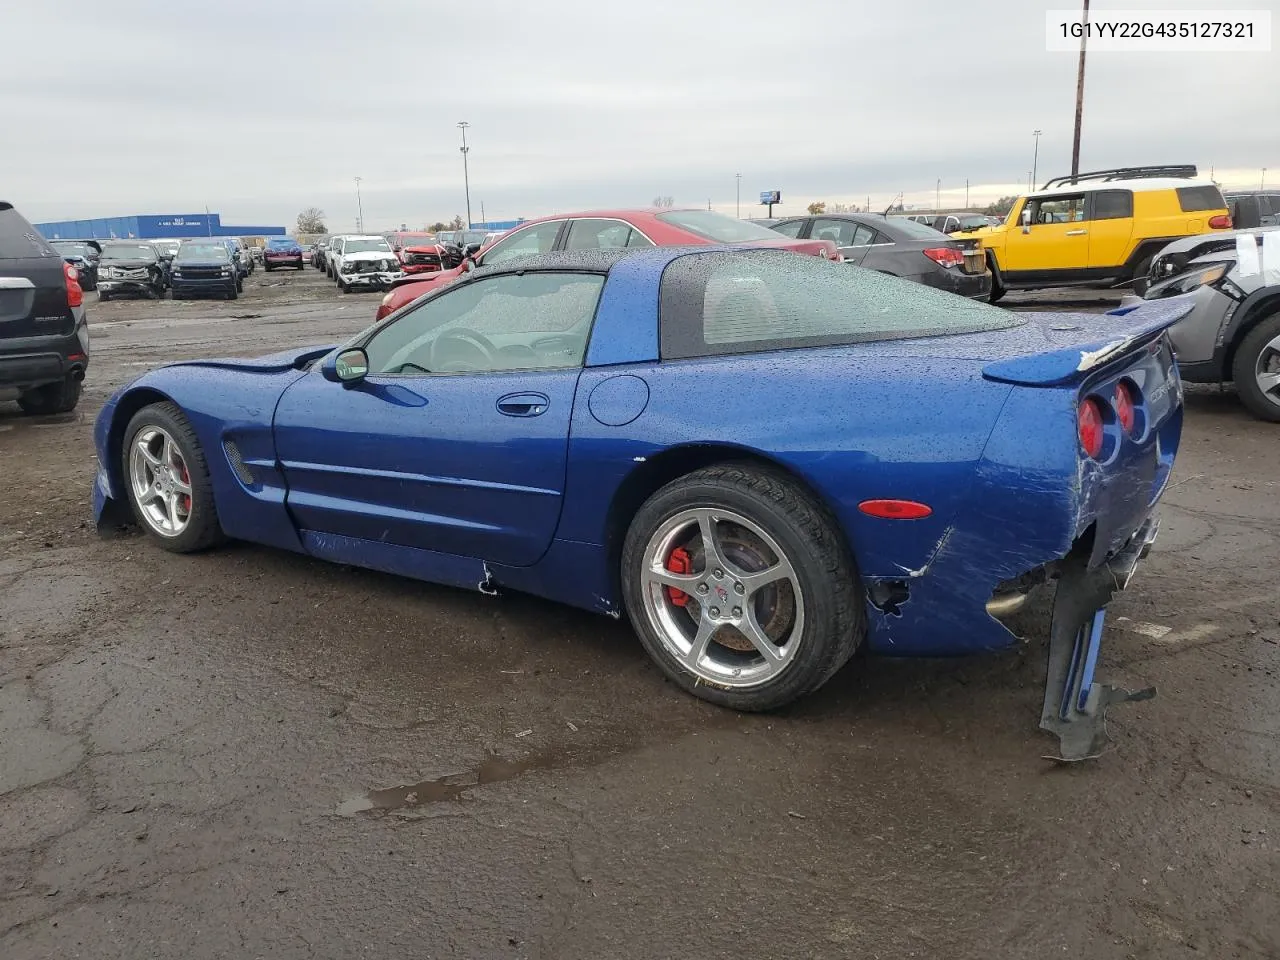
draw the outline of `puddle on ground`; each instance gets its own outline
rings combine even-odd
[[[370,791],[360,796],[349,799],[339,804],[336,811],[338,815],[349,817],[364,813],[377,814],[420,807],[430,804],[461,799],[463,793],[478,786],[514,779],[533,769],[554,766],[554,761],[535,756],[519,760],[510,760],[490,755],[473,771],[420,782],[415,784]]]

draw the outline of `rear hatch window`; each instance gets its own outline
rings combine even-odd
[[[59,256],[36,230],[10,203],[0,203],[0,259],[18,259]]]
[[[1183,212],[1193,212],[1226,209],[1226,202],[1218,187],[1211,185],[1177,188],[1176,192]]]
[[[780,251],[744,253],[717,252],[680,257],[663,272],[660,291],[661,358],[672,359],[979,332],[1017,327],[1025,322],[1018,314],[874,271]]]

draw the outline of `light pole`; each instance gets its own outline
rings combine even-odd
[[[1035,139],[1035,146],[1033,156],[1032,187],[1034,191],[1034,183],[1036,176],[1036,172],[1038,168],[1038,145],[1039,139],[1042,134],[1040,128],[1032,131]]]
[[[469,177],[467,157],[469,152],[469,148],[466,143],[466,129],[471,125],[467,122],[463,121],[457,123],[457,127],[462,131],[462,142],[461,151],[464,163],[464,186],[466,198],[467,224],[469,230],[471,226],[471,213],[469,193]]]
[[[363,233],[363,225],[362,202],[360,189],[361,177],[357,176],[353,178],[356,186],[358,206],[357,227],[357,233]]]
[[[740,199],[741,173],[735,173],[736,183],[736,217],[740,220]]]
[[[1082,119],[1088,25],[1089,0],[1083,0],[1083,27],[1081,35],[1081,45],[1079,57],[1073,141],[1071,174],[1074,183],[1079,171],[1079,159]]]
[[[936,182],[935,197],[935,213],[940,212],[940,185],[941,181],[939,177]]]
[[[1265,190],[1265,176],[1267,171],[1267,167],[1263,167],[1261,171],[1260,191]]]

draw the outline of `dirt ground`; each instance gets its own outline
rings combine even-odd
[[[1194,391],[1159,542],[1129,589],[1113,602],[1100,675],[1132,688],[1154,683],[1158,698],[1112,710],[1113,750],[1098,761],[1064,769],[1041,759],[1053,742],[1037,731],[1045,659],[1044,632],[1007,656],[940,662],[857,659],[819,694],[776,716],[739,716],[690,699],[662,680],[624,624],[521,596],[483,597],[240,544],[183,558],[162,552],[137,535],[101,540],[91,526],[92,419],[109,392],[154,364],[195,356],[242,355],[347,337],[370,322],[378,295],[342,295],[313,271],[253,276],[243,299],[230,303],[90,302],[93,354],[84,400],[74,416],[29,418],[0,401],[0,955],[4,960],[270,957],[577,958],[1046,958],[1280,957],[1280,428],[1251,420],[1228,392]],[[1010,307],[1107,308],[1109,294],[1010,295]]]

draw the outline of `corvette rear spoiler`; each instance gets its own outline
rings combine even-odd
[[[991,362],[983,367],[983,377],[989,380],[1027,386],[1061,386],[1082,380],[1091,372],[1133,350],[1148,344],[1193,310],[1192,294],[1178,297],[1142,303],[1134,306],[1117,308],[1099,316],[1051,314],[1029,315],[1053,349]]]

